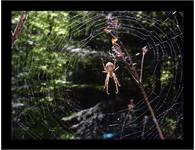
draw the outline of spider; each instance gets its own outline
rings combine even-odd
[[[113,79],[115,83],[116,89],[115,93],[118,94],[119,90],[118,92],[118,85],[119,87],[121,86],[117,78],[115,73],[114,72],[120,67],[116,67],[116,61],[113,62],[115,63],[109,62],[107,62],[105,66],[103,62],[103,65],[104,71],[101,72],[106,73],[107,73],[107,75],[105,81],[104,89],[106,89],[106,93],[109,95],[110,93],[108,92],[109,78],[113,78]]]

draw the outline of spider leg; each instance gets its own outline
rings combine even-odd
[[[121,86],[119,82],[117,76],[116,78],[116,74],[115,73],[113,77],[119,87]]]
[[[106,92],[109,96],[110,93],[108,91],[109,79],[110,78],[108,74],[107,75],[106,77],[104,89],[106,89]]]
[[[107,80],[105,78],[104,89],[106,89],[106,84]]]
[[[119,82],[117,77],[116,76],[116,80],[119,87],[121,86]]]
[[[120,86],[120,85],[116,76],[114,72],[113,75],[113,79],[115,83],[116,89],[116,94],[118,94],[119,90],[118,91],[118,86]]]
[[[114,69],[114,71],[118,70],[119,66],[118,67]]]
[[[105,71],[107,71],[106,68],[105,64],[104,63],[102,59],[102,64]]]

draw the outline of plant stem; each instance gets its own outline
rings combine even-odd
[[[12,31],[12,37],[11,46],[13,47],[14,44],[20,34],[21,33],[25,23],[27,16],[27,12],[26,11],[22,11],[19,21],[14,31],[13,33]]]
[[[143,126],[142,133],[141,134],[141,138],[144,139],[144,134],[146,126],[146,122],[147,122],[145,118],[144,117]]]
[[[134,67],[130,66],[129,67],[129,71],[130,73],[136,81],[137,84],[143,96],[144,100],[145,101],[150,112],[153,119],[154,124],[155,123],[157,131],[158,131],[159,135],[161,140],[164,140],[164,137],[161,129],[159,125],[158,120],[157,120],[154,112],[150,103],[148,99],[148,97],[141,82],[139,80],[138,82],[138,77],[139,77],[137,72]]]
[[[122,139],[122,136],[126,122],[127,118],[129,117],[130,111],[128,111],[128,112],[123,123],[121,131],[120,139]]]
[[[143,66],[145,53],[142,53],[141,68],[140,77],[140,82],[142,82],[142,78]]]
[[[123,59],[123,60],[126,64],[128,67],[128,69],[132,77],[133,77],[137,84],[143,96],[145,102],[149,110],[152,117],[154,123],[159,134],[161,140],[164,140],[165,139],[161,129],[159,125],[158,120],[156,118],[155,114],[151,105],[148,99],[148,97],[141,82],[140,81],[139,75],[134,66],[132,65],[133,63],[131,56],[128,52],[127,49],[126,49],[121,41],[119,41],[119,43],[122,48],[127,55],[128,60],[127,62],[127,59]],[[111,31],[110,34],[112,37],[116,38],[116,37]]]
[[[142,85],[140,84],[139,83],[139,87],[141,91],[145,101],[150,112],[153,119],[154,124],[155,123],[157,131],[158,131],[159,135],[161,140],[164,140],[165,139],[161,129],[159,125],[158,120],[157,120],[154,112],[150,104],[146,93]]]

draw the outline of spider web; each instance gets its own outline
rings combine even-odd
[[[138,70],[140,67],[141,53],[140,49],[146,45],[149,51],[146,53],[144,63],[143,72],[143,82],[150,103],[155,113],[165,138],[172,139],[183,139],[183,133],[183,74],[183,13],[176,11],[166,11],[162,13],[161,17],[153,16],[148,12],[144,13],[140,11],[115,11],[111,12],[86,12],[89,17],[79,24],[76,20],[80,17],[79,13],[71,18],[72,22],[69,26],[71,27],[72,33],[69,39],[71,41],[77,33],[85,33],[85,27],[87,26],[91,29],[90,33],[80,41],[78,46],[69,48],[65,43],[65,38],[57,35],[54,37],[46,36],[46,46],[49,40],[53,40],[54,45],[48,46],[52,49],[65,54],[70,52],[81,57],[88,55],[93,56],[98,55],[98,57],[107,60],[115,58],[114,54],[111,51],[111,47],[103,47],[108,52],[99,52],[90,50],[91,43],[106,34],[102,31],[107,27],[107,21],[108,17],[119,20],[119,26],[115,29],[118,35],[125,35],[135,39],[140,42],[140,47],[136,47],[129,52]],[[29,79],[24,79],[21,83],[15,82],[15,78],[20,78],[21,67],[17,69],[18,74],[12,74],[12,117],[12,138],[31,139],[61,139],[60,133],[64,133],[71,132],[75,139],[137,139],[159,139],[159,135],[154,124],[151,116],[140,92],[140,96],[134,95],[125,100],[134,99],[134,106],[133,110],[129,110],[127,105],[116,111],[103,113],[99,108],[103,107],[100,102],[88,108],[84,108],[79,99],[72,91],[65,89],[57,89],[55,92],[59,94],[54,95],[49,91],[43,94],[35,92],[34,86],[44,86],[39,74],[35,80]],[[39,103],[39,99],[46,96],[54,98],[51,104],[43,103]],[[17,94],[16,90],[25,89],[28,91],[21,94]],[[60,93],[65,100],[59,101],[58,96]],[[50,76],[45,79],[49,83],[53,76]],[[172,136],[170,132],[176,132],[180,133]],[[32,32],[25,28],[23,32]],[[29,101],[24,106],[24,100],[24,99]],[[121,36],[121,41],[124,41],[124,46],[126,42]],[[39,132],[34,128],[40,128]],[[132,78],[130,82],[135,82]],[[20,135],[16,136],[20,130]],[[163,67],[163,72],[160,71]],[[110,40],[107,36],[108,42]]]

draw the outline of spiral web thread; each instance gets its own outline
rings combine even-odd
[[[151,77],[156,76],[156,71],[160,64],[164,64],[168,60],[169,71],[172,75],[169,79],[168,84],[162,84],[158,90],[155,90],[155,86],[156,82],[152,81],[150,88],[146,89],[149,101],[155,113],[161,128],[166,138],[169,133],[165,129],[172,123],[176,129],[182,125],[183,115],[183,71],[183,23],[183,12],[171,11],[163,12],[163,16],[157,18],[146,15],[137,11],[122,11],[117,14],[116,12],[103,13],[89,12],[90,17],[79,24],[76,23],[79,16],[74,16],[70,25],[72,29],[72,36],[70,36],[70,41],[75,34],[84,32],[85,25],[89,26],[92,29],[90,34],[80,41],[79,48],[87,48],[89,43],[100,36],[106,34],[102,31],[107,27],[106,21],[108,16],[111,15],[120,22],[120,26],[117,30],[117,34],[124,33],[131,37],[138,39],[142,45],[140,46],[147,46],[149,52],[145,55],[145,59],[147,59],[147,55],[150,55],[149,68],[143,68],[143,83],[145,78],[145,73],[150,74]],[[58,103],[54,101],[52,103],[56,106],[51,108],[48,104],[40,105],[35,104],[31,105],[33,101],[42,96],[41,95],[37,95],[33,89],[31,81],[25,80],[23,86],[28,89],[29,93],[24,94],[23,96],[29,99],[29,104],[28,109],[20,110],[12,122],[12,128],[16,126],[26,133],[31,139],[48,139],[40,133],[34,132],[33,127],[37,125],[37,120],[30,113],[24,114],[30,110],[37,111],[42,121],[38,122],[39,126],[43,127],[53,139],[59,139],[58,135],[54,132],[53,127],[57,125],[65,132],[69,130],[70,123],[65,123],[61,120],[64,116],[68,116],[70,113],[82,111],[82,108],[77,100],[68,100],[72,95],[69,91],[65,92],[64,96],[67,100],[65,101],[60,105],[55,105]],[[149,112],[142,98],[134,100],[135,106],[131,112],[127,107],[119,111],[106,114],[113,120],[108,123],[89,125],[84,135],[91,134],[95,127],[101,131],[102,126],[107,126],[108,129],[114,133],[119,133],[118,137],[112,139],[159,139],[159,135],[157,132]],[[55,48],[57,47],[60,52],[64,52],[64,40],[62,36],[61,40],[56,41],[57,36],[53,38]],[[134,50],[131,54],[134,58],[139,57],[135,55],[141,51]],[[171,120],[166,120],[170,115],[175,117],[175,122],[169,122]],[[162,28],[163,24],[168,22],[169,24],[168,28]],[[173,138],[178,139],[182,139],[183,133]],[[44,117],[46,114],[49,115],[49,123]],[[140,67],[139,62],[133,62],[137,64],[137,68]],[[149,24],[148,29],[142,24]],[[110,56],[111,51],[104,55],[106,56]],[[32,32],[25,28],[24,32]],[[41,85],[41,80],[36,81]],[[46,40],[51,40],[49,36]],[[14,87],[11,88],[14,92]]]

